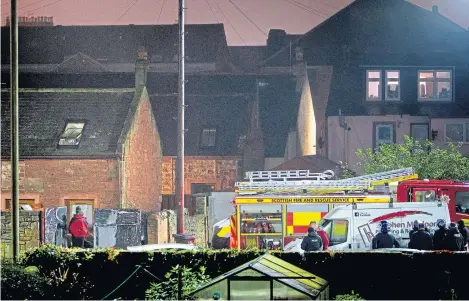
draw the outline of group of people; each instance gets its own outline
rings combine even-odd
[[[308,235],[304,237],[304,238],[301,244],[301,249],[308,252],[311,251],[324,251],[328,249],[329,245],[329,239],[326,232],[318,225],[317,225],[316,221],[311,221],[309,225],[308,231]]]
[[[457,223],[449,223],[449,227],[444,220],[440,219],[436,221],[438,228],[433,235],[430,232],[425,226],[424,222],[418,220],[414,221],[413,229],[409,233],[410,240],[408,246],[409,249],[427,250],[467,251],[469,242],[469,231],[462,220]],[[388,233],[389,229],[387,221],[382,221],[380,232],[372,240],[372,249],[389,248],[399,248],[400,244],[392,234]]]

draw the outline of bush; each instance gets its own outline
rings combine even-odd
[[[150,288],[146,290],[145,294],[147,300],[178,300],[179,284],[179,273],[181,273],[182,291],[182,296],[185,300],[190,298],[189,293],[210,280],[209,276],[205,275],[205,268],[200,266],[199,271],[194,271],[190,268],[178,265],[175,266],[165,275],[166,281],[158,283],[151,283]]]
[[[358,294],[355,294],[353,290],[352,289],[351,294],[347,294],[337,295],[335,298],[335,300],[367,300],[363,298]]]
[[[47,290],[47,284],[46,279],[32,268],[30,267],[25,269],[22,265],[2,264],[1,287],[1,294],[2,299],[15,299],[13,300],[22,299],[22,300],[29,299],[43,299],[45,295],[45,291]]]

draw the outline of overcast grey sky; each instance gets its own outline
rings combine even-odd
[[[323,21],[327,17],[349,4],[352,0],[186,0],[187,11],[186,18],[186,23],[224,23],[228,42],[232,45],[243,45],[242,39],[249,45],[261,45],[266,43],[266,33],[272,28],[283,28],[289,33],[304,33]],[[53,16],[55,24],[69,25],[128,24],[169,24],[177,22],[177,0],[18,0],[20,15]],[[410,0],[414,3],[431,10],[432,5],[439,5],[441,13],[464,27],[469,29],[469,0]],[[2,20],[9,14],[9,0],[2,0]],[[256,24],[251,24],[243,13]]]

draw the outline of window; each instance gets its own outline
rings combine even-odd
[[[348,221],[346,220],[323,220],[319,223],[327,234],[329,238],[330,244],[330,246],[341,244],[346,242],[348,237]]]
[[[414,200],[416,202],[435,202],[436,200],[436,194],[434,190],[417,190],[419,191],[415,191],[415,195]]]
[[[93,222],[94,201],[95,200],[67,200],[68,204],[68,208],[67,208],[69,215],[69,220],[71,219],[76,212],[77,207],[80,207],[84,214],[87,220],[90,228]]]
[[[460,192],[456,192],[456,212],[461,213],[469,214],[469,191],[458,191]]]
[[[67,123],[65,128],[60,138],[59,143],[60,146],[77,146],[79,145],[85,123],[83,122],[71,122]]]
[[[381,94],[381,70],[368,70],[367,73],[367,100],[380,100],[382,99]]]
[[[385,71],[386,75],[386,86],[385,99],[388,100],[400,100],[400,72],[398,71]]]
[[[33,209],[35,206],[35,200],[33,199],[20,199],[19,202],[20,208],[23,205],[28,205],[32,207]],[[6,199],[5,206],[5,210],[11,210],[11,199]]]
[[[443,101],[452,101],[452,72],[448,70],[440,70],[438,71],[432,70],[428,71],[419,71],[419,100],[424,101],[430,100]]]
[[[214,147],[216,142],[216,136],[217,130],[214,128],[206,128],[202,130],[201,145],[203,147]]]
[[[395,125],[392,123],[375,123],[374,126],[374,149],[376,149],[382,144],[391,144],[395,143]]]
[[[429,139],[429,125],[427,124],[411,124],[411,137],[415,140],[420,142],[422,146],[424,145],[425,141]]]
[[[456,123],[449,123],[445,124],[445,141],[448,142],[458,142],[469,143],[469,122],[460,122]]]

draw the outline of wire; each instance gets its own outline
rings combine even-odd
[[[100,300],[105,300],[116,291],[132,277],[141,267],[140,264],[134,271],[131,275],[130,275],[120,284],[112,291],[107,295],[103,298]]]
[[[267,36],[267,33],[263,30],[253,21],[235,4],[232,0],[228,0],[242,15],[252,24],[262,33],[266,36]]]
[[[27,5],[26,5],[19,7],[18,6],[18,10],[19,10],[32,6],[41,2],[47,1],[49,0],[41,0],[34,2]],[[8,11],[4,13],[1,15],[9,14],[10,12]],[[1,6],[6,5],[11,3],[6,3],[2,4],[3,5]]]
[[[217,0],[214,0],[215,5],[217,6],[219,10],[223,15],[224,17],[227,21],[230,26],[235,32],[241,40],[246,47],[246,45],[245,40],[244,40],[236,29],[230,21],[225,14],[221,9],[217,2],[215,1]]]
[[[121,20],[138,2],[140,0],[135,0],[129,8],[117,19],[117,21]]]
[[[219,19],[217,18],[213,9],[209,3],[209,1],[207,0],[205,0],[212,13],[212,14],[217,21],[218,22],[220,23]]]
[[[326,1],[322,0],[311,0],[313,1],[317,1],[322,4],[336,10],[340,10],[341,9],[330,4]]]
[[[50,3],[46,5],[44,5],[40,7],[29,11],[24,14],[28,14],[30,13],[41,9],[55,4],[60,2],[64,0],[57,0],[57,1]]]
[[[297,2],[293,0],[282,0],[289,3],[297,7],[314,14],[320,17],[324,18],[324,16],[328,17],[327,15],[317,10],[300,3]]]
[[[165,4],[166,0],[163,0],[160,10],[157,20],[156,24],[159,24],[159,22],[163,9],[163,8]]]

